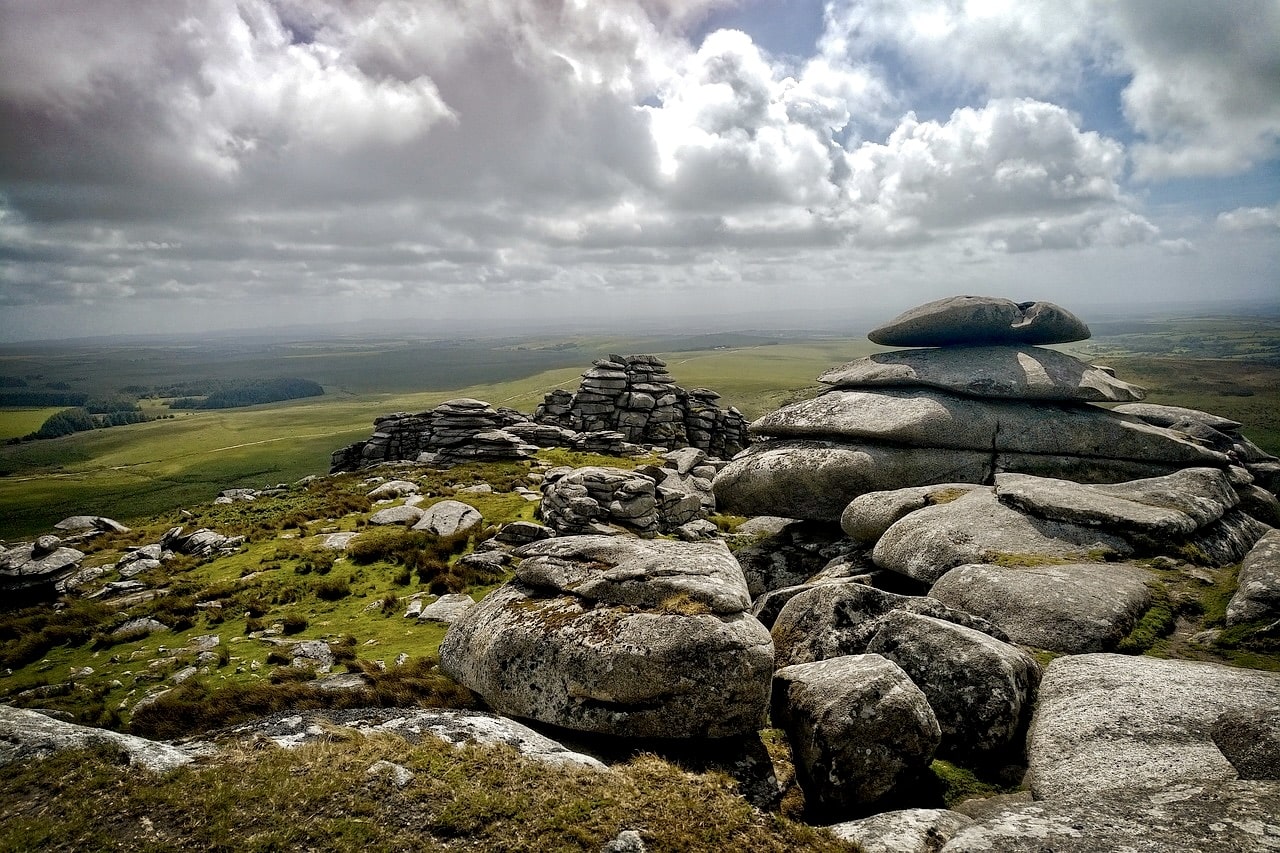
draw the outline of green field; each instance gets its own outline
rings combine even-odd
[[[0,408],[0,441],[22,437],[34,432],[51,416],[65,407],[24,408],[16,407],[14,408]]]
[[[188,504],[205,503],[226,487],[260,487],[327,471],[332,450],[369,436],[374,417],[393,411],[421,411],[451,397],[468,396],[530,412],[552,388],[573,388],[591,360],[615,352],[656,352],[664,356],[676,381],[685,388],[708,387],[720,392],[722,406],[736,406],[751,420],[792,400],[811,396],[820,389],[814,378],[830,367],[881,349],[864,340],[814,336],[787,340],[723,335],[696,337],[408,343],[381,341],[291,344],[279,351],[261,347],[239,355],[225,344],[176,354],[170,346],[116,348],[96,359],[79,347],[70,356],[47,347],[29,356],[10,352],[0,359],[0,371],[15,375],[63,375],[78,389],[107,393],[143,377],[151,384],[179,381],[194,375],[257,376],[286,373],[325,382],[326,396],[241,409],[179,412],[175,418],[78,434],[60,439],[0,447],[0,539],[33,535],[71,514],[104,514],[127,523]],[[1121,336],[1097,338],[1071,349],[1114,366],[1122,378],[1150,388],[1149,401],[1200,408],[1242,421],[1249,437],[1271,453],[1280,453],[1280,365],[1244,358],[1154,357],[1133,352],[1134,330],[1126,328]],[[51,410],[0,410],[0,423],[12,435],[29,433]],[[1193,332],[1181,324],[1173,331],[1142,326],[1138,349],[1151,349],[1157,333],[1173,334],[1181,350]],[[1267,336],[1253,326],[1247,332],[1250,352],[1264,353]],[[150,415],[168,412],[155,400],[142,401]],[[449,356],[440,361],[417,361],[426,352]],[[458,381],[449,385],[446,377],[456,368]],[[1213,334],[1228,336],[1212,322]]]

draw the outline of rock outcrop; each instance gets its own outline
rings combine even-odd
[[[492,593],[453,624],[440,648],[441,668],[501,712],[578,730],[634,737],[724,737],[756,731],[766,717],[773,666],[773,646],[767,630],[746,611],[750,601],[740,568],[722,543],[688,543],[599,536],[578,536],[543,540],[517,549],[516,580]]]
[[[745,418],[735,408],[723,409],[716,404],[720,394],[705,388],[684,389],[676,385],[661,359],[651,354],[600,358],[584,375],[577,393],[558,389],[548,394],[532,415],[467,397],[447,401],[424,413],[392,413],[375,419],[372,437],[337,450],[331,456],[331,472],[348,471],[392,461],[413,461],[443,467],[469,461],[495,461],[525,458],[540,447],[569,447],[576,450],[622,456],[653,446],[671,449],[694,447],[723,459],[738,453],[748,442]]]
[[[789,405],[754,422],[748,430],[758,441],[721,471],[714,486],[721,506],[731,512],[836,521],[854,498],[872,492],[957,483],[994,485],[998,474],[1012,472],[1084,483],[1114,483],[1170,474],[1189,467],[1226,468],[1242,462],[1241,437],[1210,441],[1193,429],[1162,426],[1137,414],[1109,411],[1093,403],[1142,400],[1143,390],[1066,354],[1031,345],[1088,338],[1087,327],[1067,311],[1048,303],[1016,303],[983,297],[955,297],[915,308],[870,335],[874,342],[937,348],[880,353],[825,372],[819,379],[832,387],[819,397]]]

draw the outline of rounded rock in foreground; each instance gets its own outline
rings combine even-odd
[[[856,812],[873,803],[929,766],[942,734],[926,696],[898,665],[878,655],[855,655],[784,667],[774,675],[773,718],[787,733],[795,758],[797,774],[809,806],[823,811]]]
[[[976,296],[955,296],[933,301],[911,309],[869,333],[868,338],[878,344],[889,346],[946,346],[972,344],[1041,344],[1065,343],[1088,339],[1091,334],[1086,324],[1069,311],[1049,302],[1015,303],[1004,298]]]

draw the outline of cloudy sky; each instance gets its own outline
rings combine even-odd
[[[572,319],[648,322],[697,315],[849,318],[880,314],[951,293],[987,293],[1080,306],[1280,297],[1280,0],[1053,0],[417,0],[0,0],[0,340],[120,332],[164,332],[385,317],[441,322]]]

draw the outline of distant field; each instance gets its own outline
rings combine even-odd
[[[240,359],[220,348],[229,360],[203,364],[190,352],[166,367],[158,353],[147,351],[143,365],[133,367],[132,379],[147,374],[156,382],[182,380],[189,361],[194,371],[231,376],[270,370],[322,381],[329,392],[323,397],[233,410],[181,412],[173,419],[83,433],[55,440],[0,447],[0,539],[38,533],[68,514],[97,513],[127,521],[157,514],[188,503],[205,503],[224,487],[259,487],[327,471],[330,451],[370,435],[373,418],[392,411],[421,411],[451,397],[468,396],[530,412],[553,387],[573,389],[592,359],[614,352],[657,352],[667,359],[673,378],[685,388],[706,387],[719,391],[723,406],[736,406],[750,419],[821,390],[815,378],[826,369],[881,349],[862,339],[809,338],[784,341],[757,335],[630,339],[584,338],[573,341],[516,341],[413,344],[364,342],[363,347],[315,344],[309,356],[302,344],[290,346],[291,367],[279,370],[280,359],[257,354]],[[1280,365],[1240,358],[1153,357],[1126,349],[1134,330],[1121,337],[1100,337],[1070,349],[1113,366],[1123,378],[1150,388],[1149,401],[1204,409],[1244,422],[1244,433],[1269,452],[1280,454]],[[77,350],[73,372],[87,386],[112,389],[128,383],[120,365],[131,357],[116,349],[101,359]],[[0,426],[9,436],[29,433],[56,409],[0,411]],[[14,369],[14,352],[0,358],[0,373],[15,375],[72,367],[66,355],[51,351],[38,354],[46,367]],[[1250,350],[1265,353],[1268,339],[1262,330],[1248,329]],[[1140,350],[1153,347],[1154,328],[1144,324]],[[1195,329],[1179,325],[1173,332],[1181,346]],[[452,349],[451,355],[438,362],[419,359],[429,349],[437,355]],[[143,401],[149,415],[169,412],[155,401]],[[345,375],[353,386],[341,392],[330,385]],[[314,372],[296,365],[311,358],[318,367]],[[445,380],[454,367],[460,380],[450,386]],[[1215,323],[1213,334],[1229,335]],[[392,347],[391,356],[376,347]]]
[[[36,431],[52,415],[62,410],[63,407],[46,407],[42,408],[0,408],[0,441],[24,436]]]

